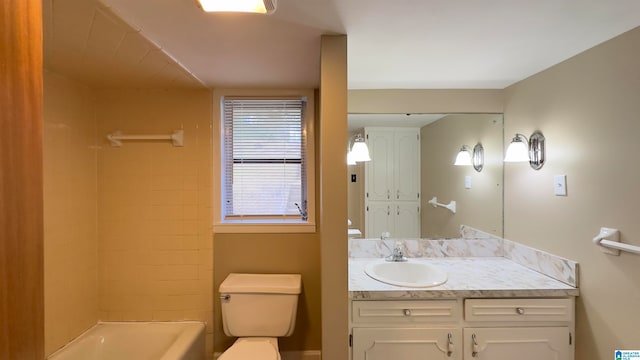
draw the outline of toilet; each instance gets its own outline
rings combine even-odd
[[[226,336],[238,337],[234,344],[221,355],[217,360],[281,360],[278,345],[278,338],[289,336],[293,333],[295,325],[298,299],[301,289],[301,274],[250,274],[230,273],[219,286],[223,327]]]

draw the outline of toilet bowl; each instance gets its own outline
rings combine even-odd
[[[222,315],[223,328],[226,335],[238,338],[217,360],[281,360],[278,345],[278,337],[290,336],[294,332],[298,298],[301,291],[301,274],[239,274],[233,273],[228,275],[219,287]]]
[[[233,345],[224,352],[217,360],[281,360],[281,358],[278,347],[278,342],[277,338],[265,338],[253,337],[251,338],[240,338],[235,341]]]

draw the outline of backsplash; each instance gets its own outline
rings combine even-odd
[[[554,278],[574,287],[578,287],[579,283],[578,263],[574,261],[556,256],[552,254],[517,243],[503,238],[504,257],[533,270]]]
[[[406,249],[406,256],[410,258],[426,257],[431,258],[454,257],[504,257],[514,262],[574,287],[578,287],[578,269],[577,262],[559,257],[521,244],[486,233],[468,226],[462,225],[460,229],[461,237],[453,239],[380,239],[376,238],[368,239],[349,239],[349,258],[383,258],[390,254],[397,241],[401,241]]]
[[[401,241],[406,249],[406,257],[503,257],[503,245],[501,239],[401,239],[403,240],[393,239],[384,240],[378,239],[350,239],[349,248],[349,258],[380,258],[388,256],[395,245],[396,241]]]

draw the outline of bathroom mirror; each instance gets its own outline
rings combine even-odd
[[[460,225],[466,225],[490,234],[503,237],[503,114],[352,114],[348,118],[349,140],[359,133],[364,135],[364,129],[384,128],[393,129],[407,127],[419,128],[420,140],[419,153],[419,169],[416,173],[419,177],[420,191],[419,206],[419,238],[460,238]],[[350,230],[360,230],[361,234],[352,237],[380,238],[380,234],[367,234],[366,181],[366,166],[364,161],[348,166],[348,215],[351,222]],[[484,151],[482,168],[478,172],[472,165],[455,167],[454,162],[463,145],[467,145],[473,160],[473,149],[480,143]],[[455,201],[455,213],[444,207],[428,204],[435,196],[440,204],[447,205]],[[398,237],[391,233],[390,238]]]

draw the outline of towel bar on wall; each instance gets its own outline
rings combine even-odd
[[[119,130],[107,135],[107,139],[111,142],[111,146],[118,147],[122,146],[122,141],[125,140],[172,140],[173,146],[180,147],[184,146],[184,130],[175,130],[172,134],[166,135],[123,135]]]
[[[455,214],[456,212],[456,201],[451,200],[449,204],[445,204],[439,203],[437,197],[433,197],[432,199],[428,201],[428,204],[432,205],[434,208],[439,207],[443,207]]]
[[[595,237],[593,239],[594,244],[602,246],[601,250],[605,253],[618,256],[621,250],[623,251],[630,252],[636,254],[640,254],[640,247],[628,244],[620,243],[620,231],[617,229],[602,227],[599,234]]]

